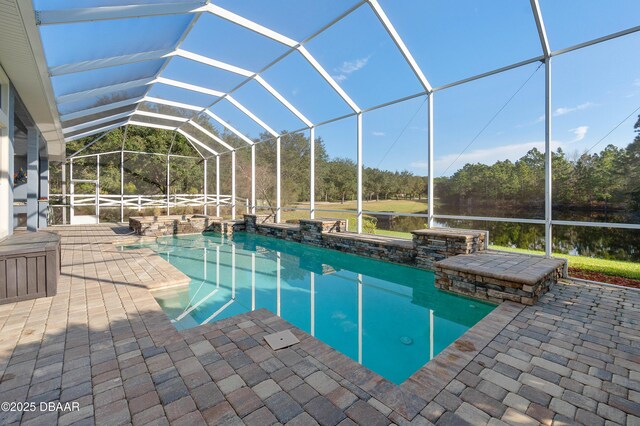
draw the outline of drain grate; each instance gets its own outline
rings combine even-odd
[[[265,341],[270,345],[273,350],[277,350],[285,348],[293,345],[299,343],[299,339],[289,330],[285,330],[283,331],[264,336]]]

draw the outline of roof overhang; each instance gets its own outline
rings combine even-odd
[[[30,0],[3,0],[0,11],[0,64],[8,76],[16,91],[47,143],[49,156],[53,161],[65,159],[65,145],[51,85],[41,42],[35,20],[35,14]]]

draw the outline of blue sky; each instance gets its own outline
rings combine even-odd
[[[379,0],[431,84],[436,87],[542,54],[528,0],[457,1]],[[515,160],[533,147],[544,147],[544,68],[535,63],[434,94],[436,175],[450,174],[467,162],[491,163],[506,159]],[[591,147],[640,104],[640,34],[635,34],[552,58],[553,145],[574,155]],[[304,45],[362,109],[420,92],[421,86],[369,7],[365,5]],[[40,27],[48,63],[54,65],[171,47],[189,22],[190,16],[159,17],[44,27]],[[426,105],[422,96],[412,100],[363,114],[364,165],[426,174]],[[640,2],[633,0],[602,1],[598,0],[540,0],[552,51],[640,24]],[[287,51],[286,47],[212,15],[204,14],[181,46],[184,49],[257,72]],[[307,0],[220,0],[214,3],[300,41],[353,5],[355,1]],[[350,112],[349,108],[297,52],[262,72],[262,76],[315,124]],[[156,60],[143,63],[53,78],[56,96],[156,74],[162,64]],[[260,85],[253,81],[235,92],[233,96],[276,130],[290,130],[304,127],[300,120],[266,93]],[[226,92],[242,81],[242,77],[174,57],[162,76]],[[323,138],[331,155],[355,159],[355,122],[353,118],[319,127],[316,134]],[[260,128],[225,100],[211,109],[249,136],[256,136]],[[216,98],[157,84],[150,95],[205,106]],[[34,0],[36,9],[129,3],[124,1]],[[625,147],[633,138],[633,116],[594,150],[600,150],[610,143]],[[60,112],[69,112],[86,107],[88,102],[60,105]],[[517,90],[517,95],[478,137],[478,133]]]

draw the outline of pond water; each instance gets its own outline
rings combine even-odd
[[[553,251],[557,253],[640,262],[640,230],[553,225]],[[435,224],[439,226],[490,230],[490,244],[510,247],[544,251],[544,226],[536,224],[438,219]],[[561,220],[624,223],[640,223],[638,213],[565,211],[563,212],[554,212],[554,219]],[[380,216],[376,228],[401,232],[407,232],[426,227],[426,218],[418,217],[396,216],[389,219]],[[500,213],[484,211],[473,211],[475,216],[513,217],[524,216],[518,212],[504,212]],[[438,214],[452,214],[445,209],[439,208]],[[473,215],[468,211],[465,215]]]

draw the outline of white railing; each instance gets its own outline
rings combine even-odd
[[[206,206],[214,208],[218,206],[222,207],[245,206],[248,214],[250,207],[248,199],[237,197],[234,203],[231,195],[199,194],[184,194],[132,195],[83,194],[50,194],[50,208],[71,207],[72,224],[75,216],[74,209],[80,207],[96,207],[95,221],[98,221],[99,212],[101,208],[108,208],[133,209],[140,211],[150,208],[160,208],[193,207],[201,207]]]
[[[76,194],[78,193],[64,196],[60,194],[51,194],[49,197],[61,200],[63,202],[54,204],[59,206],[63,205],[76,207],[85,206],[114,207],[120,207],[141,209],[159,207],[198,206],[206,205],[211,206],[219,205],[224,206],[232,206],[232,197],[229,195],[220,195],[219,197],[214,194],[172,194],[168,196],[163,194],[155,195],[132,195]],[[236,204],[240,205],[246,203],[245,199],[236,197]]]

